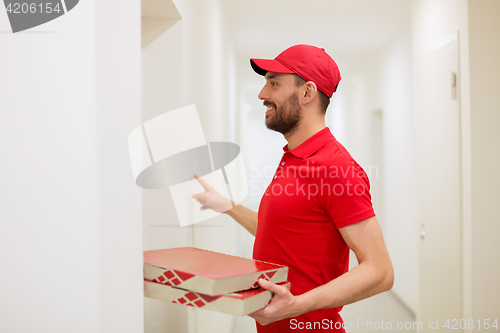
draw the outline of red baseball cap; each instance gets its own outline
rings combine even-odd
[[[305,80],[314,82],[319,90],[324,93],[330,98],[336,90],[337,86],[341,79],[340,72],[337,65],[331,57],[326,53],[324,49],[309,45],[299,44],[291,47],[285,50],[277,56],[274,60],[266,59],[250,59],[251,65],[255,72],[263,76],[268,72],[297,74]]]

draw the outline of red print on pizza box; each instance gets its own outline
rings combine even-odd
[[[144,280],[144,295],[147,297],[172,302],[178,304],[211,310],[229,314],[243,316],[256,311],[266,306],[272,298],[272,292],[260,288],[233,293],[214,296],[207,295],[166,285],[158,282]],[[287,283],[283,285],[289,288],[291,284]]]
[[[279,265],[210,251],[191,247],[144,251],[144,279],[212,296],[246,290],[258,287],[258,279],[262,278],[275,283],[287,282],[288,267]]]

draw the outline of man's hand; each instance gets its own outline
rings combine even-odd
[[[230,199],[224,197],[211,186],[204,180],[196,175],[193,175],[196,179],[204,188],[205,192],[194,194],[191,196],[195,199],[202,205],[201,210],[211,209],[219,213],[223,213],[233,208],[233,205]]]
[[[355,254],[359,264],[351,270],[323,285],[313,289],[296,297],[296,299],[300,299],[301,306],[303,313],[320,309],[340,307],[369,297],[388,290],[392,288],[394,277],[393,267],[384,242],[381,230],[376,217],[372,217],[365,220],[340,228],[339,230],[346,244],[352,249]]]
[[[264,289],[270,290],[274,295],[269,304],[266,307],[248,315],[253,318],[262,325],[266,325],[276,321],[297,316],[302,313],[299,308],[298,298],[292,295],[286,287],[278,285],[263,279],[259,279],[259,285]]]
[[[298,296],[293,296],[286,288],[264,280],[258,279],[262,288],[270,290],[275,294],[268,306],[249,315],[261,324],[265,325],[282,319],[295,317],[304,313],[320,309],[340,307],[361,300],[390,289],[393,283],[394,275],[392,266],[377,219],[372,217],[339,229],[340,233],[347,244],[355,253],[359,263],[355,268],[325,284]]]
[[[211,209],[219,213],[226,213],[237,221],[238,223],[255,236],[256,234],[258,220],[258,216],[257,212],[251,210],[241,205],[237,205],[229,199],[225,198],[204,180],[196,175],[194,175],[195,179],[202,185],[205,190],[205,192],[194,194],[191,196],[195,199],[202,205],[201,210]]]

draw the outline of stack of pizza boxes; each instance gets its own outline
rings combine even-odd
[[[235,315],[246,315],[256,311],[266,306],[272,298],[272,292],[259,288],[258,279],[262,278],[278,284],[283,284],[289,288],[290,284],[286,283],[288,274],[288,267],[224,254],[191,247],[144,251],[144,296],[184,305],[207,309]]]

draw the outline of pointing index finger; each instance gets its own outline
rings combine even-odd
[[[198,175],[194,174],[195,179],[200,183],[205,190],[206,191],[208,191],[211,187],[207,182],[200,177]]]

